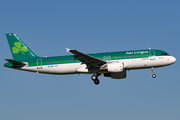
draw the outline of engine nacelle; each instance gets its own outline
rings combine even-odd
[[[114,79],[121,79],[126,78],[126,71],[124,69],[124,71],[117,73],[104,73],[104,77],[110,77]]]
[[[114,63],[109,63],[107,64],[108,72],[113,72],[117,73],[118,72],[122,72],[124,69],[124,63],[122,62],[112,62]]]

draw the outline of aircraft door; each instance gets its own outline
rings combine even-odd
[[[37,69],[42,69],[42,59],[37,59]]]
[[[154,50],[150,50],[150,60],[155,60],[155,51]]]

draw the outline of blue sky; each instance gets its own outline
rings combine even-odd
[[[89,1],[85,0],[53,0],[49,1],[37,0],[26,1],[18,0],[16,1],[10,0],[0,1],[0,38],[1,42],[0,47],[1,55],[0,64],[1,75],[0,84],[0,120],[47,120],[51,119],[56,120],[76,120],[74,119],[99,120],[119,119],[128,120],[179,120],[180,116],[180,90],[179,63],[180,25],[180,1],[176,0],[153,0],[149,1],[143,0],[93,0]],[[143,70],[133,70],[127,72],[127,78],[122,80],[116,80],[109,78],[99,77],[101,83],[97,87],[91,80],[91,75],[66,75],[64,76],[39,74],[4,68],[5,58],[12,58],[5,35],[5,33],[14,33],[22,39],[34,53],[40,56],[48,56],[71,55],[71,53],[66,53],[65,47],[78,50],[84,53],[92,53],[118,51],[131,50],[148,49],[148,48],[164,50],[177,59],[176,63],[170,66],[155,69],[156,79],[151,78],[151,69]]]

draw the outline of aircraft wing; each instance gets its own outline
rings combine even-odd
[[[106,63],[105,61],[101,60],[86,54],[80,52],[76,50],[73,50],[66,48],[67,52],[70,52],[74,54],[74,56],[72,56],[76,59],[74,60],[78,60],[82,62],[82,64],[86,64],[88,69],[95,68],[93,67],[98,68]]]

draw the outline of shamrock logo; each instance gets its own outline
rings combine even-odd
[[[16,47],[12,47],[12,52],[15,54],[19,53],[20,51],[25,55],[24,51],[25,52],[27,52],[27,49],[24,45],[23,48],[20,42],[14,42],[14,46]]]

